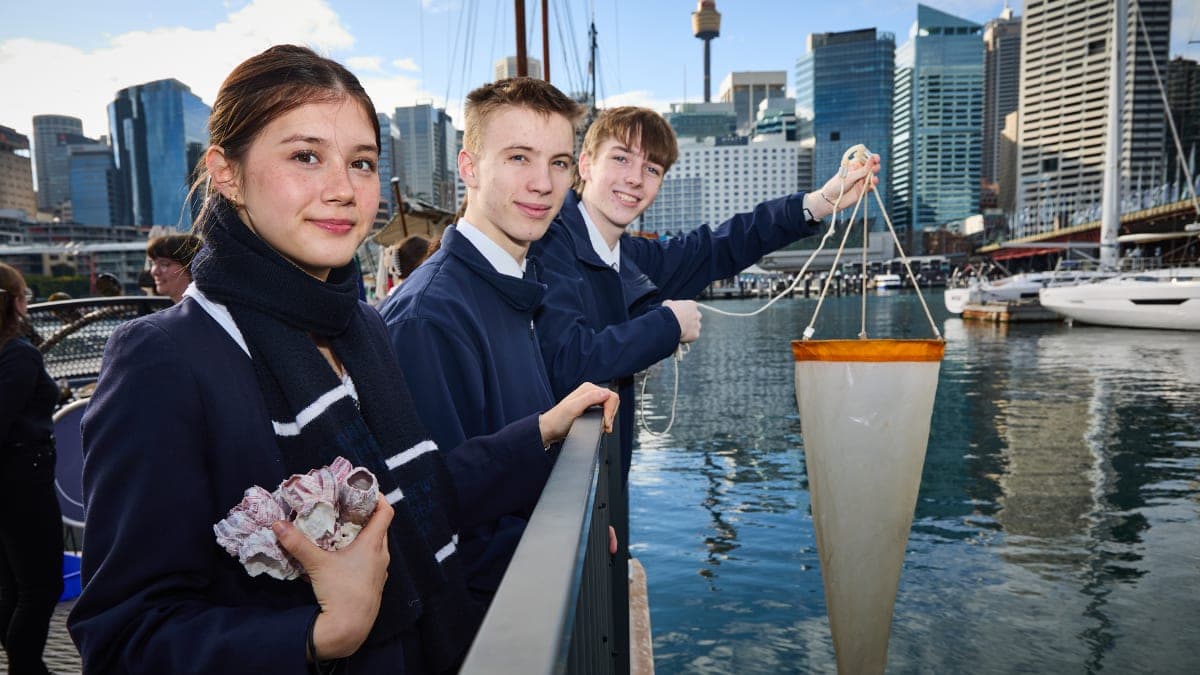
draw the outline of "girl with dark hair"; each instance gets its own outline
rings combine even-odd
[[[175,307],[124,324],[107,343],[103,369],[83,423],[86,530],[82,570],[84,590],[67,624],[89,672],[323,672],[333,660],[339,673],[441,673],[456,670],[477,627],[480,612],[467,595],[457,548],[457,529],[492,516],[489,505],[457,502],[443,455],[421,427],[379,315],[359,299],[354,253],[371,228],[379,197],[379,131],[375,109],[357,79],[343,67],[302,47],[276,46],[240,64],[222,84],[210,116],[210,141],[194,188],[205,193],[197,225],[204,245],[191,264],[194,284]],[[328,465],[340,455],[379,479],[379,505],[351,545],[337,552],[320,549],[284,519],[271,526],[280,543],[304,568],[307,580],[280,581],[265,575],[252,576],[216,543],[213,528],[253,485],[271,489],[288,477]],[[473,440],[481,454],[504,455],[526,440],[516,431]],[[565,427],[593,401],[579,401],[543,415]],[[521,480],[509,475],[486,475],[481,481]]]
[[[22,336],[30,294],[21,274],[13,267],[0,262],[0,643],[6,651],[10,675],[49,673],[42,659],[52,612],[62,592],[62,539],[61,516],[54,488],[55,452],[52,415],[60,391],[45,369],[40,351]]]
[[[169,297],[175,303],[180,302],[186,289],[192,280],[191,263],[201,244],[200,239],[192,234],[174,234],[155,237],[149,240],[146,253],[155,292]]]

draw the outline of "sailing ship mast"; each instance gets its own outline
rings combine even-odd
[[[514,0],[516,43],[517,77],[529,77],[525,34],[526,26],[524,0]],[[548,21],[548,0],[541,0],[541,25],[543,68],[543,80],[550,83],[550,59]]]
[[[1122,114],[1124,105],[1124,80],[1126,44],[1127,0],[1113,0],[1113,30],[1111,38],[1108,111],[1102,196],[1100,244],[1100,264],[1103,269],[1116,269],[1118,260],[1118,248],[1117,239],[1120,227],[1121,201]]]

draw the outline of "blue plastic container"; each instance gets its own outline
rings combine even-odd
[[[77,553],[67,552],[63,554],[63,577],[64,587],[63,592],[60,598],[60,602],[72,599],[79,596],[81,592],[81,578],[80,574],[81,564],[81,558]]]

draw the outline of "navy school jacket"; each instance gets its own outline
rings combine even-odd
[[[251,576],[216,543],[212,528],[253,484],[271,489],[287,476],[250,358],[199,304],[187,297],[177,306],[122,325],[108,341],[99,382],[83,421],[85,495],[87,514],[82,573],[84,589],[67,623],[88,672],[188,673],[305,673],[305,633],[318,608],[308,583]],[[367,642],[338,672],[423,672],[414,651],[419,637],[377,624]],[[525,444],[518,430],[508,429],[443,454],[452,463],[482,465]],[[490,503],[460,497],[457,504],[445,505],[459,529],[499,515],[485,510]],[[482,484],[520,480],[520,476],[485,473],[474,478]],[[373,310],[360,305],[385,342],[384,327]],[[444,567],[459,585],[466,583],[459,565]],[[379,364],[400,375],[395,361]],[[463,635],[464,650],[472,635]]]
[[[543,448],[537,417],[555,405],[532,320],[546,287],[534,279],[520,279],[499,273],[468,240],[451,227],[445,230],[439,250],[417,269],[379,308],[423,423],[440,447],[455,447],[465,439],[492,433],[510,424],[517,428],[525,442],[510,455],[478,463],[462,462],[450,465],[455,485],[464,498],[506,506],[505,515],[461,533],[459,542],[470,586],[486,599],[498,586],[553,465],[553,455]],[[484,483],[471,477],[489,473],[502,473],[520,478],[483,490]],[[536,261],[528,260],[529,276],[536,277]]]
[[[561,398],[583,382],[616,381],[620,398],[618,418],[623,474],[627,478],[631,460],[635,404],[633,375],[675,352],[681,332],[672,312],[659,304],[664,300],[694,298],[711,282],[737,274],[768,253],[818,231],[803,215],[803,192],[761,203],[751,212],[736,215],[713,230],[704,224],[684,235],[657,241],[623,234],[620,244],[620,274],[602,262],[593,249],[575,192],[570,193],[545,237],[531,246],[531,254],[540,261],[548,291],[535,320],[544,359],[556,397]]]

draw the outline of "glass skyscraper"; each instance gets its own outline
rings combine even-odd
[[[36,115],[32,118],[34,139],[34,161],[37,177],[37,204],[39,209],[49,211],[69,199],[68,144],[82,142],[82,122],[79,118],[61,115]]]
[[[895,39],[892,34],[870,28],[843,32],[809,34],[808,53],[797,62],[797,110],[807,107],[812,111],[812,127],[815,140],[813,173],[816,180],[824,181],[839,169],[842,156],[849,147],[861,143],[883,158],[879,179],[885,191],[881,196],[887,204],[888,168],[891,162],[892,103]]]
[[[984,71],[982,25],[918,4],[918,17],[908,41],[897,50],[895,71],[890,215],[907,253],[922,254],[918,231],[942,227],[959,231],[965,218],[978,212],[982,150],[982,126]]]
[[[399,131],[386,113],[377,113],[377,117],[380,127],[380,140],[381,144],[379,157],[378,172],[380,183],[380,211],[384,212],[385,220],[393,215],[397,206],[393,193],[391,182],[391,177],[400,177],[396,167],[397,162],[400,138]]]
[[[435,108],[430,104],[419,104],[413,106],[397,107],[394,111],[394,123],[400,133],[399,156],[400,173],[405,195],[421,199],[447,210],[453,211],[457,209],[455,187],[457,174],[455,132],[450,116],[442,108]]]
[[[163,225],[185,229],[191,226],[193,209],[184,205],[195,167],[208,144],[207,122],[211,109],[185,85],[174,79],[164,79],[122,89],[108,106],[110,133],[115,161],[124,181],[125,207],[121,225],[129,224],[139,226]]]
[[[111,227],[119,224],[123,207],[121,196],[121,178],[115,167],[112,150],[108,145],[97,143],[68,145],[70,196],[74,221],[82,225]]]

